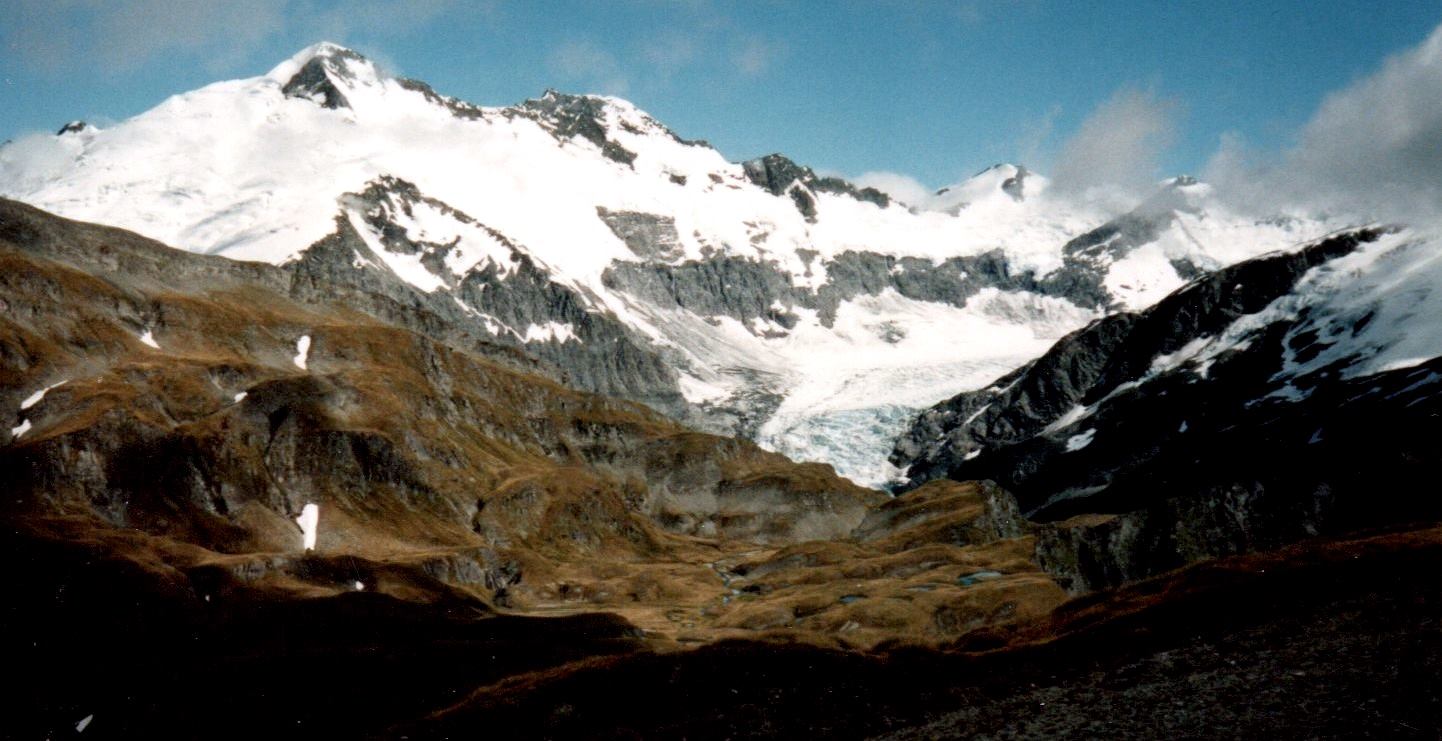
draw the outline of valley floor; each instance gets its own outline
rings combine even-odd
[[[732,738],[760,737],[1003,738],[1273,738],[1436,737],[1442,719],[1442,588],[1433,576],[1442,558],[1442,530],[1429,528],[1344,541],[1318,541],[1276,553],[1204,563],[1108,594],[1073,600],[1049,617],[1009,630],[970,636],[949,650],[899,650],[862,655],[802,647],[731,643],[673,656],[618,657],[573,670],[519,678],[476,694],[453,708],[405,730],[413,737],[453,737],[484,722],[492,731],[510,727],[518,736]]]
[[[1434,526],[1347,540],[1316,541],[1273,553],[1202,563],[1112,592],[1074,599],[1046,616],[974,632],[939,648],[883,646],[871,651],[844,650],[801,637],[710,641],[695,650],[659,650],[625,621],[600,613],[546,619],[480,615],[462,598],[410,603],[370,592],[311,599],[254,594],[230,603],[223,618],[191,612],[163,576],[122,559],[110,559],[83,543],[27,538],[9,541],[6,560],[17,568],[2,625],[9,665],[27,681],[17,690],[8,732],[20,737],[66,731],[91,716],[85,737],[237,737],[517,738],[976,737],[1435,737],[1442,720],[1442,529]]]

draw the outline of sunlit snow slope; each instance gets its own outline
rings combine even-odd
[[[257,78],[217,83],[173,98],[108,130],[68,124],[59,135],[24,138],[0,148],[0,193],[73,218],[120,226],[187,250],[283,264],[326,255],[325,274],[402,287],[421,306],[541,357],[576,385],[644,401],[695,424],[746,434],[795,457],[828,461],[861,483],[882,484],[897,474],[885,457],[913,411],[979,386],[1043,352],[1059,337],[1110,310],[1147,306],[1198,273],[1316,236],[1322,226],[1292,219],[1250,220],[1222,211],[1203,184],[1178,178],[1128,214],[1110,214],[1048,196],[1046,179],[1016,166],[999,164],[916,205],[815,173],[778,155],[735,164],[703,142],[684,140],[623,99],[554,93],[508,108],[483,108],[440,95],[423,83],[387,76],[366,59],[342,47],[319,43]]]

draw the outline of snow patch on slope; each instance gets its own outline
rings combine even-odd
[[[310,335],[303,335],[297,342],[296,347],[297,353],[293,358],[293,362],[295,366],[302,370],[307,370],[307,366],[308,356],[311,344],[311,339]]]
[[[530,324],[522,337],[526,343],[551,341],[562,343],[570,341],[579,341],[571,324],[551,321],[543,324]]]
[[[301,514],[295,519],[302,531],[303,547],[306,551],[314,550],[317,540],[319,510],[317,505],[313,503],[308,503],[303,506]]]
[[[1341,363],[1343,378],[1353,378],[1410,367],[1442,355],[1442,325],[1436,320],[1442,313],[1442,228],[1416,229],[1388,235],[1350,254],[1308,273],[1293,295],[1268,307],[1267,317],[1299,316],[1305,307],[1308,317],[1289,333],[1288,346],[1320,345],[1322,349],[1303,360],[1298,352],[1289,353],[1278,379],[1297,379]],[[1303,332],[1316,337],[1310,344]]]
[[[445,281],[425,267],[418,255],[400,253],[387,249],[374,232],[355,212],[351,211],[347,215],[351,225],[360,236],[372,253],[381,259],[397,277],[420,290],[428,293],[447,286]]]
[[[48,392],[65,384],[68,380],[62,380],[56,383],[46,386],[35,392],[23,400],[20,405],[21,411],[26,410],[41,402]]]
[[[1067,452],[1075,452],[1084,449],[1092,443],[1096,434],[1096,429],[1088,429],[1088,430],[1068,438],[1065,444],[1065,448]]]

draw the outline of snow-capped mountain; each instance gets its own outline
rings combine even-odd
[[[914,411],[989,381],[1043,353],[1056,339],[1113,310],[1144,308],[1200,273],[1316,237],[1326,228],[1310,220],[1241,218],[1218,206],[1204,183],[1171,180],[1129,214],[1116,215],[1049,195],[1045,177],[1012,165],[998,165],[913,205],[815,172],[778,154],[736,164],[702,141],[686,141],[625,100],[553,93],[509,107],[481,107],[439,94],[424,83],[386,75],[367,59],[341,46],[319,43],[257,78],[224,82],[172,97],[146,113],[106,129],[72,122],[54,136],[25,139],[0,148],[0,193],[73,218],[120,226],[186,250],[287,266],[296,277],[294,290],[322,291],[333,285],[368,294],[370,311],[426,310],[425,326],[481,336],[522,349],[575,386],[642,401],[703,428],[740,432],[794,457],[827,461],[858,481],[877,485],[897,476],[885,454]]]

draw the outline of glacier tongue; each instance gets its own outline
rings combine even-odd
[[[986,288],[959,307],[908,299],[892,291],[843,303],[831,332],[802,326],[793,337],[787,365],[797,370],[797,379],[769,421],[759,429],[758,441],[796,459],[831,462],[841,474],[866,485],[883,486],[901,473],[886,461],[896,440],[919,410],[963,391],[980,388],[1045,351],[1054,340],[1098,315],[1063,300]]]

